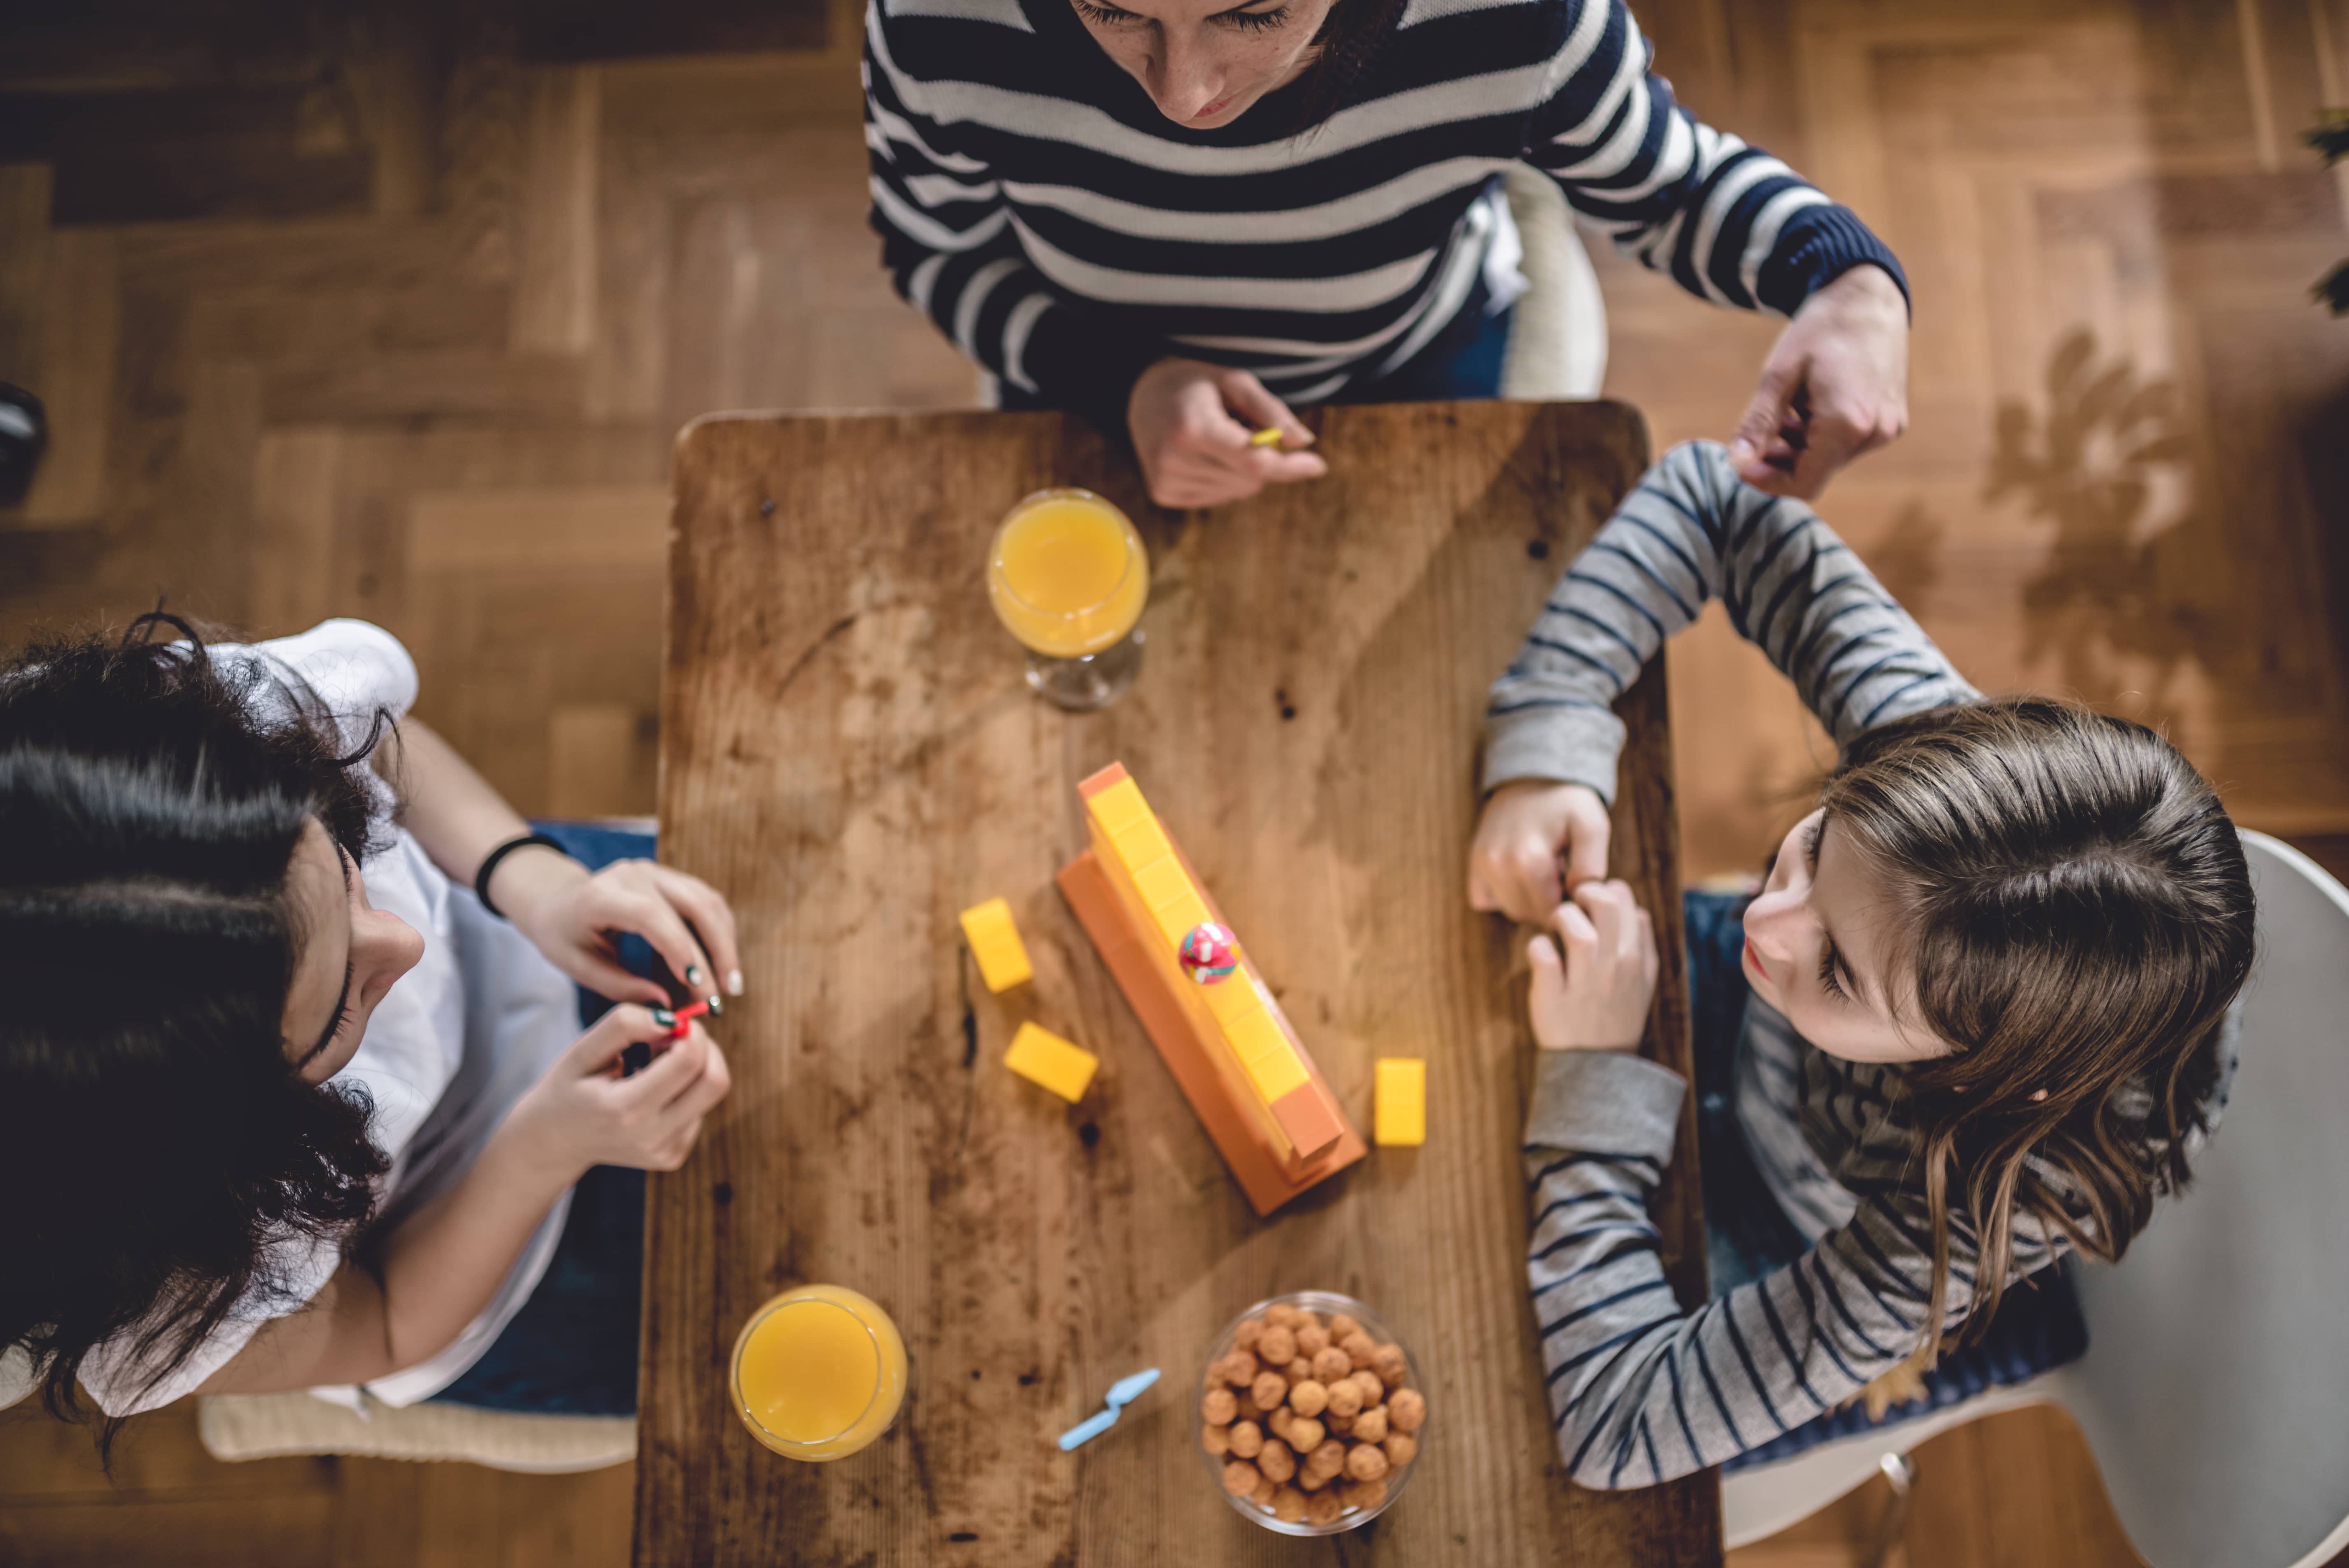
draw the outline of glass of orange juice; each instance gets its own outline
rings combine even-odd
[[[775,1452],[809,1462],[839,1460],[861,1451],[889,1429],[903,1405],[908,1380],[907,1358],[899,1331],[884,1309],[858,1292],[836,1285],[811,1284],[776,1295],[757,1310],[738,1337],[731,1358],[730,1386],[735,1410],[756,1440]]]
[[[1131,521],[1115,504],[1080,488],[1038,491],[1019,502],[999,525],[990,549],[987,578],[997,616],[1029,652],[1027,680],[1037,694],[1066,710],[1083,711],[1105,707],[1130,686],[1141,665],[1143,634],[1136,626],[1148,597],[1147,552]]]

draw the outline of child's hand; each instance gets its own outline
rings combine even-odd
[[[1611,822],[1605,801],[1588,786],[1543,780],[1521,780],[1502,786],[1488,799],[1478,822],[1469,855],[1469,900],[1472,909],[1500,912],[1526,923],[1546,923],[1558,905],[1582,885],[1605,877]]]
[[[722,895],[700,880],[647,860],[620,860],[592,874],[564,856],[523,852],[499,866],[496,892],[499,905],[552,963],[575,982],[608,998],[667,1006],[674,1000],[659,982],[627,973],[616,961],[610,933],[633,932],[643,937],[694,996],[742,993],[736,934],[731,911]]]
[[[1564,960],[1548,934],[1537,935],[1527,945],[1532,966],[1529,1011],[1537,1045],[1551,1049],[1636,1049],[1641,1038],[1658,978],[1659,960],[1650,915],[1636,903],[1629,885],[1620,881],[1582,882],[1571,901],[1557,907],[1553,920],[1566,948]]]
[[[698,1139],[703,1118],[727,1093],[731,1082],[721,1050],[697,1024],[684,1039],[667,1040],[668,1026],[646,1006],[616,1006],[575,1042],[516,1103],[506,1126],[549,1165],[577,1174],[598,1163],[670,1171],[682,1166]],[[647,1067],[629,1077],[621,1076],[621,1053],[640,1041],[656,1052]]]

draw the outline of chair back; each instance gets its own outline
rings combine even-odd
[[[2272,838],[2242,833],[2259,902],[2259,959],[2246,996],[2241,1059],[2220,1131],[2195,1163],[2195,1181],[2181,1199],[2165,1202],[2117,1268],[2075,1271],[2092,1349],[2053,1380],[2092,1445],[2114,1505],[2137,1550],[2156,1568],[2313,1568],[2349,1542],[2349,1359],[2338,1326],[2349,1303],[2349,891],[2302,854]]]

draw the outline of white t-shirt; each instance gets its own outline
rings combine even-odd
[[[392,1161],[378,1185],[378,1223],[394,1224],[463,1177],[515,1101],[579,1034],[574,986],[518,931],[483,910],[470,887],[451,883],[406,830],[390,826],[391,791],[360,761],[385,847],[364,861],[358,872],[372,906],[396,914],[425,937],[423,957],[378,1002],[353,1058],[331,1081],[364,1088],[374,1106],[368,1136]],[[364,744],[379,711],[403,717],[417,696],[418,673],[404,647],[385,630],[357,620],[332,620],[295,637],[210,650],[222,665],[261,659],[306,686],[333,717],[350,749]],[[123,1341],[99,1346],[84,1363],[79,1380],[98,1404],[114,1417],[160,1407],[189,1393],[237,1354],[265,1322],[288,1315],[314,1297],[342,1264],[342,1244],[288,1235],[272,1243],[273,1273],[288,1286],[281,1295],[250,1295],[170,1377],[145,1390]],[[390,1406],[414,1404],[448,1387],[481,1356],[543,1275],[568,1212],[566,1191],[526,1243],[490,1305],[443,1351],[424,1363],[367,1384],[364,1392]],[[364,1410],[358,1387],[312,1389],[319,1397]]]

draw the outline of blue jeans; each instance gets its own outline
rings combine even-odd
[[[635,1169],[597,1166],[577,1182],[561,1237],[543,1277],[481,1359],[433,1399],[509,1411],[586,1415],[634,1415],[636,1408],[643,1257],[645,1172]],[[653,857],[653,836],[580,824],[543,821],[531,824],[594,870],[622,859]],[[633,973],[653,975],[657,970],[649,945],[631,934],[619,941],[619,960]],[[583,988],[578,993],[583,1030],[610,1008],[612,1002]]]
[[[1511,309],[1487,314],[1489,297],[1480,279],[1453,320],[1412,358],[1387,376],[1373,382],[1351,382],[1330,399],[1332,403],[1360,404],[1495,398],[1499,394],[1503,364],[1512,323]],[[1077,407],[1047,393],[1029,393],[1004,382],[999,386],[999,407],[1013,411],[1069,408],[1102,420],[1106,411]]]
[[[1329,400],[1339,404],[1372,404],[1398,402],[1488,399],[1499,397],[1504,360],[1512,325],[1513,309],[1488,312],[1490,299],[1481,276],[1454,318],[1411,359],[1377,381],[1350,383]]]

